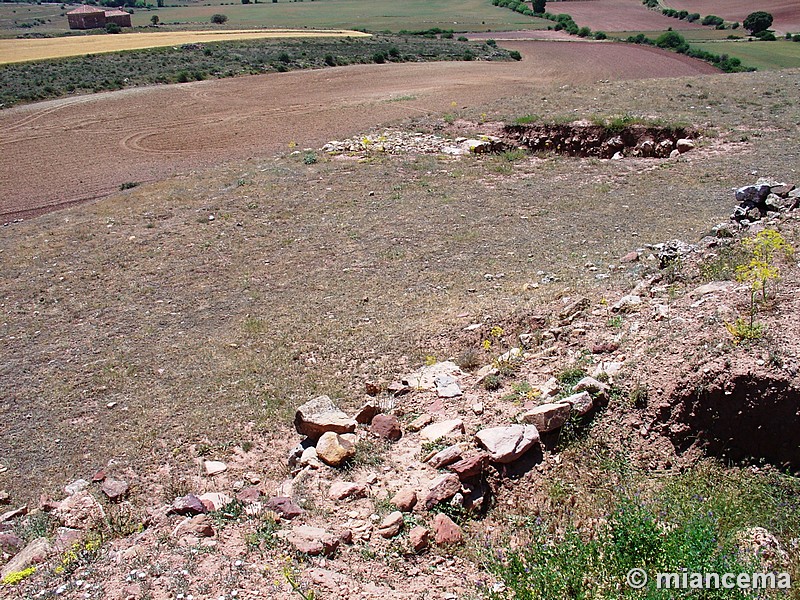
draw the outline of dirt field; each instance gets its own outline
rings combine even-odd
[[[269,39],[323,37],[363,37],[369,34],[346,30],[332,30],[328,31],[281,29],[279,30],[235,30],[215,32],[209,31],[197,31],[134,33],[110,36],[106,35],[33,39],[0,40],[0,64],[24,62],[90,54],[105,53],[197,43],[269,38]]]
[[[348,136],[389,120],[451,109],[451,102],[463,107],[528,92],[535,87],[610,80],[706,74],[716,72],[711,65],[655,49],[609,43],[511,42],[503,44],[524,54],[521,63],[484,63],[474,62],[360,66],[202,82],[100,94],[23,106],[0,113],[0,127],[5,132],[0,145],[0,215],[6,221],[105,196],[127,182],[151,181],[194,168],[287,150],[291,141],[303,146],[318,146],[333,138]]]
[[[565,13],[570,14],[579,26],[587,26],[594,30],[609,32],[618,31],[663,30],[671,27],[678,30],[703,28],[700,24],[683,21],[664,16],[657,10],[649,9],[642,4],[640,0],[579,0],[560,3],[552,3],[547,6],[548,11],[552,13]]]
[[[678,10],[687,10],[691,12],[698,12],[702,15],[713,14],[729,20],[742,22],[747,15],[756,10],[763,10],[773,15],[774,19],[773,27],[778,33],[793,32],[800,32],[800,3],[795,0],[766,0],[756,3],[749,0],[666,0],[665,5]]]

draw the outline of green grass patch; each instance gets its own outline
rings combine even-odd
[[[720,55],[724,54],[738,58],[746,65],[754,67],[759,70],[770,70],[800,67],[800,43],[783,40],[771,42],[724,41],[693,44],[693,47]]]

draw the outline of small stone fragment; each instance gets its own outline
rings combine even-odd
[[[434,518],[433,528],[435,533],[435,540],[436,544],[441,546],[446,545],[453,545],[462,543],[463,539],[463,533],[461,528],[447,516],[442,513],[438,513]]]
[[[399,440],[402,436],[402,432],[400,424],[398,420],[394,415],[378,414],[373,419],[370,427],[370,431],[379,437],[393,441]]]
[[[446,448],[435,454],[431,459],[427,461],[430,466],[436,469],[446,466],[461,459],[462,453],[462,448],[458,445],[453,445]]]
[[[411,512],[417,503],[417,495],[414,489],[408,488],[403,488],[396,493],[390,502],[402,512]]]
[[[368,495],[368,488],[363,484],[354,482],[336,481],[331,486],[328,494],[331,499],[339,501],[347,499],[354,499],[363,498]]]
[[[574,412],[582,416],[590,412],[594,406],[591,395],[587,391],[583,391],[564,398],[562,402],[569,404]]]
[[[227,466],[224,462],[218,461],[204,461],[204,465],[205,471],[208,476],[214,476],[223,472],[227,470]]]
[[[193,535],[197,537],[212,537],[215,532],[209,516],[205,514],[199,514],[188,519],[179,524],[175,530],[174,537],[180,537],[184,535]]]
[[[281,517],[290,520],[300,516],[304,511],[289,497],[280,496],[278,497],[274,497],[268,500],[265,505],[265,508],[276,513]]]
[[[411,432],[415,432],[420,430],[429,425],[433,422],[433,417],[428,414],[422,414],[407,425],[406,429]]]
[[[462,481],[476,477],[482,474],[488,463],[488,457],[485,453],[479,452],[470,455],[455,463],[451,464],[448,468],[456,474]]]
[[[305,403],[298,408],[295,415],[294,424],[297,432],[315,440],[321,437],[325,432],[332,432],[340,434],[354,432],[356,427],[356,421],[338,408],[328,396],[320,396]]]
[[[362,406],[360,410],[356,413],[355,418],[356,422],[362,424],[369,425],[376,415],[380,414],[382,411],[380,404],[376,401],[369,401]]]
[[[193,494],[186,494],[188,495],[175,499],[170,512],[185,516],[200,514],[207,512],[205,505]]]
[[[64,487],[64,491],[67,495],[71,496],[81,491],[85,490],[89,487],[90,483],[84,479],[77,479]]]
[[[403,514],[399,511],[395,511],[386,516],[377,528],[377,532],[383,537],[388,539],[397,535],[402,528],[404,521]]]
[[[347,460],[355,456],[356,450],[355,445],[340,435],[331,431],[322,434],[317,443],[316,449],[318,457],[325,463],[333,467],[337,467]]]
[[[432,442],[442,438],[457,436],[463,434],[465,430],[463,421],[460,419],[454,419],[431,424],[420,431],[420,435],[423,440]]]
[[[561,402],[541,405],[525,412],[519,418],[522,423],[534,425],[539,432],[546,433],[560,428],[568,421],[571,411],[571,405],[567,403]]]
[[[127,482],[121,480],[111,479],[106,479],[103,483],[101,489],[104,494],[112,501],[118,501],[124,498],[128,494],[129,488]]]
[[[518,459],[534,445],[539,442],[539,433],[534,425],[514,425],[505,427],[497,427],[484,429],[475,434],[479,444],[489,452],[491,460],[501,463],[509,463]]]
[[[427,528],[420,526],[416,526],[409,531],[409,541],[414,552],[419,553],[426,549],[429,545],[430,537],[430,532]]]
[[[431,509],[440,503],[453,497],[461,488],[461,482],[457,475],[453,474],[447,474],[439,477],[432,481],[429,486],[429,490],[424,503],[427,510]]]
[[[67,527],[84,530],[91,529],[103,521],[105,517],[105,513],[102,507],[94,497],[88,491],[81,491],[63,500],[53,512],[53,515],[58,519]]]

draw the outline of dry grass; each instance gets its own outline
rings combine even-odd
[[[305,166],[301,158],[260,158],[139,187],[97,203],[48,215],[4,229],[0,245],[0,378],[9,383],[0,402],[0,462],[9,466],[0,483],[23,497],[36,497],[40,488],[53,489],[114,459],[146,472],[201,438],[216,444],[236,443],[247,421],[269,432],[299,403],[318,393],[329,393],[350,407],[364,400],[363,380],[385,378],[418,366],[426,354],[444,358],[462,350],[454,333],[470,322],[486,319],[502,324],[507,314],[533,312],[543,299],[577,292],[599,299],[606,291],[583,264],[611,264],[630,249],[676,237],[695,241],[714,223],[726,219],[734,201],[729,189],[753,180],[752,172],[791,180],[797,157],[787,150],[795,131],[799,109],[792,99],[800,74],[789,71],[779,78],[762,73],[637,83],[634,93],[626,82],[587,87],[568,86],[482,110],[509,116],[538,112],[545,118],[639,109],[650,116],[713,124],[733,141],[750,135],[750,142],[697,151],[681,161],[650,162],[528,158],[511,163],[499,157],[469,157],[460,161],[435,157],[381,158],[366,162],[324,160]],[[527,291],[524,285],[541,279],[540,271],[557,274],[562,281]],[[762,88],[769,82],[770,95],[741,96],[740,89]],[[488,282],[485,273],[506,275]]]
[[[204,43],[268,38],[269,39],[334,37],[368,37],[369,34],[346,30],[311,30],[276,29],[270,30],[183,31],[143,33],[131,33],[115,35],[98,35],[33,39],[16,39],[0,40],[0,64],[5,64],[57,58],[179,45],[194,43]]]

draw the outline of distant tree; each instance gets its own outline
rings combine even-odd
[[[744,28],[748,30],[751,34],[755,34],[770,28],[773,22],[773,16],[769,13],[762,11],[757,11],[748,15],[743,22]]]
[[[250,4],[251,0],[241,0],[241,3],[244,4]]]
[[[227,22],[228,18],[226,15],[217,13],[217,14],[212,15],[211,20],[212,24],[223,24]]]
[[[532,3],[533,12],[537,14],[541,14],[545,12],[546,0],[533,0]]]
[[[111,22],[113,23],[107,23],[105,28],[107,33],[112,34],[117,34],[121,33],[121,27],[116,23]]]
[[[159,15],[153,15],[150,20],[152,25],[155,26],[156,26],[159,24],[160,20],[158,16]]]

